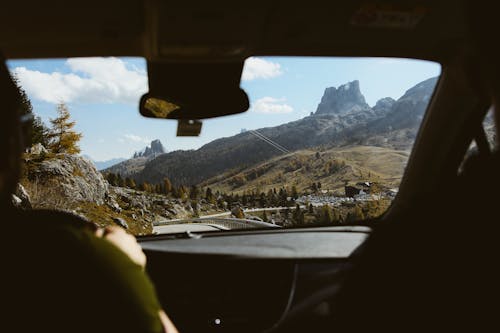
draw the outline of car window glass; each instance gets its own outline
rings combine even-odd
[[[23,156],[21,188],[16,195],[18,205],[28,196],[32,207],[66,210],[102,225],[119,225],[138,235],[192,231],[220,231],[237,229],[303,227],[353,224],[382,215],[395,197],[418,130],[440,74],[440,65],[432,62],[406,59],[363,58],[251,57],[245,62],[240,85],[249,94],[251,107],[246,113],[204,121],[200,137],[176,137],[176,121],[142,118],[138,112],[139,97],[148,91],[145,59],[113,57],[9,61],[8,65],[22,93],[24,114],[34,114],[30,137],[32,143]]]

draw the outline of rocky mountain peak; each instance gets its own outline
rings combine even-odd
[[[389,108],[393,106],[396,101],[392,98],[390,97],[386,97],[377,101],[374,107],[374,109],[385,108]]]
[[[133,158],[143,157],[147,157],[147,158],[151,157],[155,157],[161,154],[167,153],[166,152],[166,150],[163,145],[159,139],[156,139],[151,142],[150,146],[147,146],[143,151],[137,152],[134,154]]]
[[[370,108],[360,90],[360,85],[358,80],[356,80],[342,85],[337,88],[333,87],[326,88],[320,103],[319,103],[316,114],[338,114],[340,115],[349,113],[353,111],[368,110]]]
[[[405,92],[405,94],[400,99],[423,100],[428,103],[438,81],[438,77],[433,77],[422,82],[411,88]]]
[[[390,97],[386,97],[379,100],[378,100],[373,108],[373,111],[378,114],[378,113],[383,114],[381,113],[386,113],[390,111],[396,102],[397,101]]]

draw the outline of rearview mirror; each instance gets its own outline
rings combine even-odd
[[[185,102],[163,97],[153,95],[148,93],[142,96],[140,103],[140,111],[141,115],[151,118],[172,119],[202,119],[211,118],[241,113],[247,111],[249,107],[249,100],[247,95],[242,89],[238,88],[230,93],[228,90],[216,94],[212,89],[202,92],[193,91],[193,94]]]

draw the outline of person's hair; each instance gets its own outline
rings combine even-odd
[[[18,89],[13,81],[3,58],[0,55],[0,91],[2,96],[0,110],[0,154],[2,157],[0,160],[0,205],[5,205],[10,203],[10,195],[14,190],[19,178],[19,168],[21,148],[21,138],[19,116],[19,106],[20,98]]]

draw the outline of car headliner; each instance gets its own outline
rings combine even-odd
[[[52,1],[12,1],[2,4],[0,24],[0,49],[6,58],[45,58],[95,56],[140,56],[153,60],[208,62],[215,61],[241,61],[252,55],[373,56],[418,58],[445,62],[459,46],[462,50],[468,43],[468,34],[465,16],[465,1],[406,0],[392,1],[317,1],[297,2],[274,0],[241,2],[237,1],[154,1],[142,0],[122,1],[118,0],[104,1],[91,0],[71,2],[56,0]]]

